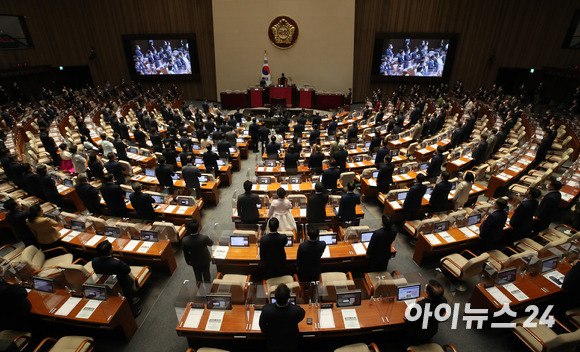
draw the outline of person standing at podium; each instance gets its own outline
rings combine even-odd
[[[281,86],[286,87],[288,82],[288,80],[285,76],[283,72],[278,80],[278,85]]]

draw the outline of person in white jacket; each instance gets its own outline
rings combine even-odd
[[[453,201],[455,210],[462,208],[467,201],[473,184],[475,179],[474,174],[470,172],[468,172],[464,175],[464,179],[457,186],[454,194]]]
[[[292,203],[286,199],[286,193],[284,188],[278,188],[277,191],[278,198],[273,200],[271,203],[268,214],[268,218],[276,217],[279,221],[279,231],[291,231],[296,230],[296,223],[294,218],[291,213],[292,207]]]

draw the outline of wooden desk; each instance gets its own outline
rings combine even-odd
[[[510,184],[517,178],[526,173],[535,158],[535,156],[532,151],[533,150],[528,150],[519,160],[499,174],[491,176],[490,180],[488,184],[488,188],[485,194],[488,198],[494,197],[496,190],[501,187],[504,187]]]
[[[473,159],[469,156],[462,156],[461,158],[448,162],[447,165],[446,170],[450,173],[451,177],[453,177],[460,171],[468,168],[471,166]]]
[[[64,197],[65,199],[74,203],[78,211],[82,211],[86,209],[85,205],[84,204],[78,195],[75,189],[66,186],[61,184],[57,184],[57,189],[60,195]]]
[[[471,245],[475,243],[479,240],[479,234],[473,233],[475,237],[468,237],[457,228],[450,228],[447,232],[456,241],[448,242],[438,233],[433,234],[441,243],[432,245],[422,232],[418,235],[414,253],[413,256],[413,261],[420,267],[425,257],[432,256],[436,254],[440,255],[451,252],[458,252],[463,248]],[[465,229],[467,231],[471,230]]]
[[[156,164],[156,158],[152,157],[148,157],[141,155],[128,152],[127,151],[127,156],[132,162],[137,164],[145,168],[155,168]]]
[[[420,162],[424,161],[429,160],[436,150],[438,145],[439,146],[446,147],[450,144],[450,140],[448,139],[444,139],[433,145],[431,145],[421,149],[415,149],[413,155],[415,159],[416,160]]]
[[[129,250],[125,249],[130,240],[127,238],[118,238],[111,241],[115,256],[121,258],[125,261],[140,264],[144,264],[152,266],[166,266],[172,274],[177,267],[171,243],[170,241],[161,239],[157,242],[152,243],[151,247],[144,253],[139,252],[139,248],[146,242],[140,241],[133,249]],[[109,239],[105,235],[93,244],[86,243],[91,240],[97,234],[85,232],[84,233],[76,232],[76,236],[70,240],[66,239],[67,235],[72,231],[68,229],[62,228],[58,231],[61,233],[60,241],[67,247],[89,253],[94,257],[96,254],[96,248],[99,243]]]
[[[308,220],[305,213],[305,209],[302,213],[300,208],[292,208],[292,214],[297,224],[301,224],[302,223],[307,224]],[[339,217],[334,212],[334,208],[331,206],[326,206],[326,211],[327,221],[324,223],[332,224],[340,221]],[[268,209],[259,209],[260,217],[259,223],[265,223],[268,219]],[[361,206],[357,204],[356,209],[356,215],[357,221],[364,217],[364,213]],[[236,209],[233,209],[232,217],[232,221],[239,223],[240,219]]]
[[[52,294],[44,293],[32,290],[27,294],[32,306],[31,313],[40,319],[52,324],[61,324],[78,326],[90,329],[122,330],[127,341],[131,340],[138,327],[126,299],[115,296],[108,297],[107,301],[103,301],[99,305],[88,319],[76,318],[77,315],[89,300],[82,298],[75,308],[67,315],[63,316],[53,314],[72,296],[66,290],[57,290]],[[60,299],[59,303],[49,311],[45,302],[50,300],[53,301]]]
[[[217,187],[221,181],[219,177],[217,177],[215,182],[210,182],[202,183],[201,186],[202,196],[205,201],[212,203],[216,205],[219,204],[219,196]],[[140,175],[135,175],[131,177],[131,181],[135,182],[139,182],[145,185],[154,186],[159,186],[159,182],[155,177]],[[174,187],[186,188],[185,182],[183,179],[174,181]]]
[[[411,143],[413,140],[411,136],[407,136],[409,137],[400,138],[396,140],[392,140],[388,142],[388,145],[387,145],[389,149],[399,149]]]

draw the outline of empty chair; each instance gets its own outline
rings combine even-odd
[[[546,325],[541,323],[536,317],[527,322],[537,325],[534,327],[524,327],[524,322],[530,318],[528,317],[521,317],[512,321],[512,323],[516,323],[516,327],[511,330],[529,349],[536,352],[551,351],[574,351],[580,343],[580,328],[572,332],[572,331],[555,319],[555,321],[566,333],[559,334]]]
[[[185,235],[187,231],[185,225],[181,225],[179,228],[171,222],[164,222],[156,221],[151,226],[152,230],[156,230],[159,231],[159,238],[166,238],[173,243],[177,243],[181,241],[181,240]]]
[[[307,202],[307,199],[305,195],[301,194],[291,194],[287,196],[287,199],[292,202],[294,206],[306,206]]]
[[[380,297],[392,297],[396,295],[397,287],[402,286],[407,284],[407,280],[401,277],[397,271],[393,271],[392,273],[385,271],[383,272],[370,272],[364,274],[364,284],[366,289],[369,296]]]
[[[322,285],[322,299],[325,301],[336,301],[336,292],[351,290],[355,288],[355,285],[352,276],[350,272],[346,273],[340,272],[326,272],[320,274],[320,281]]]
[[[374,172],[378,171],[377,168],[371,167],[373,168],[368,168],[364,169],[361,175],[361,177],[365,179],[369,179],[372,178]]]
[[[334,352],[381,352],[378,348],[375,343],[366,344],[364,343],[354,343],[356,344],[351,344],[335,349]]]
[[[434,343],[426,343],[428,344],[424,344],[415,346],[411,346],[407,348],[407,352],[457,352],[457,351],[454,346],[449,344],[441,346],[441,345]]]
[[[565,313],[568,320],[578,328],[580,328],[580,307],[577,307],[566,311],[566,313]]]
[[[62,247],[57,247],[42,251],[36,247],[31,245],[24,249],[18,258],[18,261],[25,264],[29,264],[34,270],[38,271],[38,275],[43,276],[47,276],[53,274],[55,270],[45,270],[43,269],[55,268],[60,265],[72,264],[73,260],[73,255],[69,253]],[[65,253],[46,260],[45,253],[60,250]]]
[[[499,250],[495,249],[487,252],[489,256],[487,263],[493,267],[497,271],[507,268],[512,267],[514,263],[518,263],[523,264],[518,260],[524,258],[535,253],[534,251],[530,250],[519,252],[510,247],[507,247],[503,250]],[[508,252],[508,254],[505,253]]]
[[[365,225],[361,225],[359,226],[351,226],[345,229],[344,230],[344,236],[343,241],[349,241],[353,242],[356,241],[360,241],[360,233],[370,231],[369,227]]]
[[[569,239],[568,237],[554,238],[551,240],[543,235],[538,235],[532,238],[523,238],[515,242],[514,241],[514,246],[517,250],[522,251],[526,251],[531,250],[535,251],[539,253],[546,250],[560,245],[566,243]]]
[[[552,145],[552,149],[557,150],[561,150],[567,146],[572,139],[572,137],[573,136],[569,135],[560,143],[553,143]]]
[[[440,264],[445,273],[447,273],[460,282],[457,287],[458,291],[465,291],[466,287],[461,282],[465,280],[480,274],[486,261],[489,257],[489,254],[483,252],[481,255],[477,256],[469,250],[465,250],[460,253],[455,253],[445,257],[440,260]],[[464,255],[469,254],[469,259]]]
[[[257,243],[259,236],[259,231],[251,230],[234,229],[232,235],[235,236],[248,236],[249,242],[250,243]]]
[[[91,337],[77,336],[64,336],[57,340],[49,337],[44,339],[34,351],[64,352],[91,352],[94,348],[94,341]],[[49,350],[46,347],[50,345],[52,345]]]
[[[419,220],[405,221],[403,228],[412,236],[416,238],[420,232],[429,233],[433,232],[433,224],[441,220],[437,217],[433,218]]]
[[[229,274],[223,275],[220,273],[218,273],[212,284],[211,292],[218,293],[230,293],[232,297],[232,303],[237,304],[244,304],[247,291],[248,287],[246,286],[250,279],[250,275],[245,275]]]
[[[124,160],[118,160],[119,162],[124,168],[123,174],[131,176],[137,174],[139,174],[143,172],[142,168],[138,166],[132,166],[128,161]]]
[[[106,221],[102,218],[93,216],[88,216],[87,219],[87,223],[89,223],[95,233],[100,234],[104,234],[105,230],[105,226],[108,226]]]

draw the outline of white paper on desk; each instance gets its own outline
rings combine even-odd
[[[354,252],[358,255],[362,255],[366,254],[366,249],[362,243],[353,243],[352,245]]]
[[[403,207],[396,201],[389,201],[388,203],[390,204],[393,209],[398,210],[396,209],[400,209]]]
[[[229,246],[220,246],[218,245],[215,250],[213,254],[213,257],[217,259],[225,259],[227,254],[229,250]]]
[[[478,192],[482,190],[480,187],[473,185],[472,188],[473,191]]]
[[[443,243],[436,237],[436,236],[432,234],[427,234],[429,235],[425,235],[425,237],[431,245],[435,245]]]
[[[354,163],[347,163],[347,167],[349,168],[353,168],[357,165]]]
[[[355,162],[356,166],[360,167],[364,167],[366,165],[362,162],[356,162],[356,164]]]
[[[83,298],[77,297],[70,297],[55,313],[55,315],[64,316],[65,316],[69,315],[71,311],[75,308],[82,299]]]
[[[430,194],[426,194],[422,197],[425,198],[428,202],[430,199],[431,195]]]
[[[112,237],[106,237],[105,239],[111,243],[112,244],[115,242],[116,238]]]
[[[486,289],[487,291],[500,305],[512,303],[510,302],[512,301],[495,286],[487,288]]]
[[[204,312],[204,309],[190,309],[188,313],[188,315],[183,325],[183,327],[188,328],[198,328],[200,322]]]
[[[289,189],[289,185],[287,184],[282,184],[281,187],[282,188],[285,190],[288,190]]]
[[[335,328],[335,324],[333,314],[333,309],[321,309],[320,312],[320,323],[319,321],[320,328],[325,329]]]
[[[70,231],[66,236],[61,239],[61,240],[65,242],[69,242],[73,240],[80,232],[74,231]]]
[[[561,196],[562,200],[566,201],[570,201],[573,197],[572,195],[562,192],[561,191]]]
[[[257,190],[258,189],[258,185],[257,184],[253,184],[252,186],[252,190]]]
[[[258,186],[258,190],[263,191],[267,191],[268,187],[268,185],[261,184]]]
[[[58,185],[57,188],[58,192],[61,192],[67,189],[69,187],[67,187],[63,185]]]
[[[300,216],[302,217],[306,217],[307,215],[307,209],[301,208],[300,209]]]
[[[409,180],[413,178],[407,174],[404,174],[400,176],[405,180]]]
[[[396,156],[392,159],[395,161],[399,161],[403,160],[403,158],[399,156]]]
[[[518,301],[522,301],[530,298],[514,284],[512,283],[508,283],[510,284],[505,284],[503,287],[509,291],[512,296],[514,296]]]
[[[103,238],[105,236],[98,235],[94,235],[94,236],[84,244],[87,246],[93,246],[100,242]]]
[[[208,331],[219,331],[221,327],[221,325],[223,321],[224,312],[222,311],[211,311],[207,321],[205,330]]]
[[[166,213],[173,213],[173,212],[176,208],[176,206],[174,205],[169,205],[171,206],[167,206],[164,211]]]
[[[445,232],[440,232],[438,233],[446,242],[451,243],[457,241],[451,236],[450,236],[448,232],[444,231]]]
[[[273,172],[273,167],[265,167],[265,172]]]
[[[59,231],[60,234],[63,235],[64,235],[70,232],[72,230],[65,228],[61,228]]]
[[[124,251],[131,251],[141,242],[138,240],[131,240],[121,249]]]
[[[458,165],[459,166],[464,164],[465,163],[464,161],[459,159],[460,160],[456,160],[451,163]]]
[[[372,187],[377,187],[377,183],[376,180],[372,179],[369,179],[368,182],[369,186]]]
[[[321,257],[322,258],[330,258],[330,255],[329,246],[326,246],[324,251]]]
[[[149,249],[150,249],[153,244],[152,242],[143,242],[143,243],[136,252],[139,253],[147,253]]]
[[[542,275],[556,285],[561,288],[563,283],[564,275],[557,271],[550,271],[552,272],[545,273]]]
[[[262,311],[260,310],[254,310],[254,314],[253,317],[251,330],[256,331],[260,331],[259,321],[261,314]]]
[[[397,176],[393,176],[393,180],[396,181],[401,181],[404,179],[399,175],[395,175]]]
[[[479,234],[479,227],[476,225],[472,225],[468,227],[468,229],[476,233],[477,234]]]
[[[470,230],[466,227],[463,227],[458,229],[467,237],[465,238],[470,238],[478,236],[477,235],[477,234]]]
[[[101,301],[97,300],[94,300],[90,299],[81,310],[77,315],[76,318],[82,319],[86,319],[90,318],[90,317],[99,305],[100,305]]]
[[[178,206],[178,211],[177,209],[176,214],[185,214],[188,208],[187,206]]]
[[[425,154],[431,152],[427,149],[423,149],[419,150],[419,153]]]
[[[497,175],[497,177],[504,181],[507,181],[508,180],[510,176],[502,173],[502,174]]]
[[[355,309],[344,309],[341,311],[345,328],[350,329],[359,329],[360,325],[358,319],[357,314]]]
[[[290,188],[292,191],[296,191],[300,190],[300,186],[296,184],[292,184],[291,183]]]

